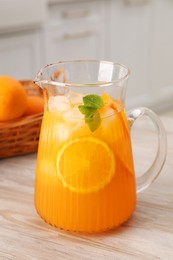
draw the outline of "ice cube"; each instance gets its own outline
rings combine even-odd
[[[79,130],[84,124],[85,126],[84,115],[79,111],[78,106],[77,104],[76,106],[75,106],[71,109],[70,110],[63,113],[63,116],[64,120],[68,126],[70,130],[68,131],[73,132]]]
[[[54,111],[55,110],[60,112],[69,111],[67,110],[71,109],[71,104],[69,100],[66,96],[62,95],[58,95],[60,96],[53,96],[49,97],[48,104],[48,108],[50,111]]]
[[[112,124],[116,117],[115,110],[110,108],[108,109],[107,109],[101,114],[101,118],[102,126],[107,129],[107,126],[108,128],[110,124]]]
[[[84,116],[80,111],[78,107],[78,105],[75,105],[73,108],[64,113],[64,118],[67,120],[73,119],[71,120],[76,119],[83,119],[84,117]]]
[[[61,124],[57,124],[55,128],[55,133],[56,133],[55,135],[57,136],[59,140],[63,142],[67,141],[67,140],[69,137],[69,130],[64,123],[59,123]]]
[[[115,115],[115,110],[111,108],[107,108],[109,109],[105,109],[101,114],[101,118],[105,118],[109,117],[113,115]]]
[[[83,99],[84,95],[81,93],[80,93],[73,91],[69,91],[66,95],[66,96],[70,101],[73,105],[79,104],[83,103]]]

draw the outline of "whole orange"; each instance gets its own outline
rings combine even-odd
[[[44,102],[43,97],[39,96],[28,96],[27,99],[27,107],[25,113],[26,116],[31,115],[32,115],[43,112],[44,108]]]
[[[4,76],[0,75],[0,121],[5,121],[18,118],[22,116],[25,112],[27,104],[27,95],[25,90],[21,83],[15,79],[8,76]]]

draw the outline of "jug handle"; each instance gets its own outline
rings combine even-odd
[[[137,193],[142,191],[149,187],[151,183],[155,181],[155,180],[159,175],[164,165],[166,159],[167,149],[167,141],[166,132],[162,123],[159,117],[151,110],[145,107],[138,107],[127,112],[127,116],[129,123],[130,128],[132,127],[134,122],[138,119],[143,116],[148,116],[146,117],[150,118],[154,125],[157,132],[158,142],[158,146],[156,155],[152,164],[148,170],[141,176],[136,178],[136,185]]]

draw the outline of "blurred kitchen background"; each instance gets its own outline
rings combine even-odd
[[[173,0],[0,0],[0,74],[14,77],[18,79],[34,79],[38,71],[43,65],[60,60],[83,59],[100,59],[113,61],[125,64],[131,69],[131,78],[130,76],[127,97],[127,107],[142,106],[147,106],[153,109],[157,112],[169,111],[173,111],[173,4]]]

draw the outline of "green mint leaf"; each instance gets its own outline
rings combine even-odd
[[[87,96],[83,97],[84,106],[98,109],[102,108],[104,105],[103,101],[101,97],[95,94],[91,94],[89,95],[85,95]]]
[[[85,116],[85,121],[88,125],[91,131],[93,132],[100,126],[101,122],[101,120],[100,115],[98,111],[96,111],[92,113]]]
[[[91,131],[93,132],[100,126],[101,122],[100,114],[99,113],[98,109],[102,108],[104,105],[102,98],[100,96],[93,94],[91,94],[84,97],[83,98],[84,105],[79,105],[78,108],[80,112],[84,115],[85,115],[85,121],[88,125]]]
[[[88,115],[93,114],[96,110],[96,108],[87,107],[84,105],[79,105],[78,107],[80,111],[82,114],[87,116]]]

